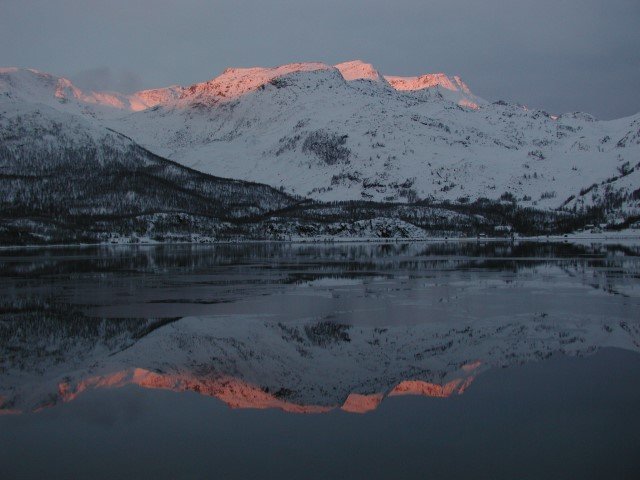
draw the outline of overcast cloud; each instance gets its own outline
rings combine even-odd
[[[502,99],[557,112],[582,110],[607,119],[640,112],[640,0],[324,0],[320,1],[302,0],[0,0],[0,65],[31,67],[74,79],[87,88],[126,90],[192,83],[209,79],[229,66],[269,66],[296,61],[321,61],[332,64],[351,59],[362,59],[375,65],[383,74],[408,75],[442,71],[461,75],[475,93],[491,101]]]

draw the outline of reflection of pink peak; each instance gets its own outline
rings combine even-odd
[[[416,380],[401,381],[390,393],[389,396],[412,395],[416,395],[432,397],[447,398],[454,394],[461,394],[466,390],[473,380],[473,376],[466,379],[456,379],[451,381],[444,385],[440,385]]]
[[[142,369],[136,369],[129,371],[124,371],[104,376],[92,377],[78,383],[74,389],[68,383],[61,383],[58,388],[61,399],[65,402],[74,400],[80,393],[93,388],[115,388],[127,385],[136,385],[144,388],[170,390],[178,392],[193,391],[200,394],[217,398],[232,408],[241,408],[264,409],[272,408],[294,413],[323,413],[329,411],[332,407],[313,405],[300,405],[281,399],[259,387],[240,380],[229,377],[214,379],[200,379],[188,376],[160,374]]]
[[[5,409],[0,406],[0,416],[5,415],[17,415],[22,413],[22,411],[13,409]]]
[[[377,82],[382,81],[382,77],[378,72],[371,64],[365,63],[359,60],[345,62],[334,66],[340,71],[340,73],[346,81],[363,80],[369,80]]]
[[[310,414],[325,413],[338,408],[349,413],[366,413],[374,410],[382,403],[385,393],[364,394],[350,393],[342,405],[308,405],[291,402],[287,399],[248,382],[228,376],[215,378],[200,378],[190,374],[169,374],[157,373],[144,369],[136,368],[105,375],[86,378],[74,385],[64,382],[58,384],[58,397],[63,402],[69,402],[74,400],[82,393],[92,389],[107,388],[119,388],[128,385],[135,385],[143,388],[167,390],[177,392],[190,391],[219,399],[231,408],[246,409],[277,409],[291,413],[303,413]],[[417,380],[409,380],[401,382],[389,392],[389,396],[410,395],[417,395],[440,398],[445,398],[455,394],[462,394],[472,381],[473,377],[454,379],[444,385],[435,384]],[[21,412],[3,408],[0,403],[0,413],[8,414]],[[52,406],[56,403],[41,404],[35,411]]]
[[[5,415],[13,415],[23,413],[19,410],[13,409],[6,407],[5,406],[5,401],[6,401],[5,397],[4,397],[0,395],[0,416]]]
[[[331,67],[322,63],[293,63],[272,68],[255,67],[251,68],[228,68],[219,76],[207,82],[195,84],[185,89],[185,96],[197,95],[202,94],[222,97],[233,98],[255,90],[277,78],[287,75],[300,72],[311,72],[331,69]]]
[[[464,372],[469,373],[477,369],[482,365],[481,361],[478,360],[473,362],[469,363],[466,364],[461,367]]]
[[[351,393],[347,398],[341,408],[344,411],[351,413],[366,413],[375,410],[380,404],[384,398],[384,394],[380,393],[366,395],[354,393]]]

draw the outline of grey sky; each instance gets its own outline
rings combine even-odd
[[[219,74],[227,66],[269,66],[296,61],[323,61],[331,64],[359,58],[374,64],[383,74],[410,75],[440,71],[461,75],[475,93],[489,100],[505,99],[556,112],[582,110],[603,118],[615,118],[640,112],[640,0],[272,0],[0,0],[0,65],[32,67],[74,79],[86,87],[130,90],[203,81]]]

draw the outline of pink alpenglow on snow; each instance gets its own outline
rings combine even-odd
[[[38,412],[52,407],[60,402],[67,403],[75,400],[82,394],[88,391],[98,389],[121,388],[131,384],[146,389],[156,389],[183,392],[191,391],[206,396],[216,398],[231,408],[238,409],[277,409],[288,413],[307,414],[319,414],[339,409],[345,412],[363,414],[376,410],[388,394],[382,392],[370,394],[350,393],[342,404],[327,404],[323,405],[298,403],[290,401],[249,382],[229,376],[213,378],[199,377],[192,374],[161,374],[141,368],[133,368],[85,378],[73,383],[64,381],[58,384],[56,399],[50,396],[51,400],[40,404],[31,411]],[[389,391],[388,396],[413,395],[440,398],[445,398],[455,394],[462,394],[474,378],[454,379],[443,385],[415,380],[402,381]],[[4,398],[0,396],[0,414],[20,414],[24,411],[3,406]]]
[[[369,80],[377,82],[383,82],[384,80],[377,70],[370,64],[363,62],[360,60],[355,60],[334,65],[340,72],[343,77],[346,81],[363,80]]]
[[[184,96],[188,96],[205,94],[229,98],[235,98],[253,91],[270,82],[277,78],[300,72],[311,72],[331,69],[331,67],[322,63],[293,63],[271,68],[256,67],[248,68],[228,68],[219,76],[207,82],[195,84],[186,89]]]
[[[462,80],[459,76],[450,77],[443,73],[436,73],[434,74],[427,74],[415,77],[385,76],[386,81],[395,89],[399,91],[403,91],[412,92],[439,87],[448,91],[458,93],[461,97],[458,101],[458,105],[474,109],[480,108],[478,102],[467,85]]]

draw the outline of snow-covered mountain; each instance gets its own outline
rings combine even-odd
[[[161,237],[166,234],[203,235],[212,238],[230,221],[258,216],[299,203],[299,201],[269,186],[215,177],[192,170],[149,152],[124,135],[109,129],[93,118],[55,108],[43,103],[26,102],[9,94],[0,97],[0,228],[0,244],[98,241],[132,234]],[[62,83],[38,74],[54,92]],[[46,93],[37,83],[32,90],[35,97]],[[66,105],[68,111],[80,105]]]
[[[115,92],[84,92],[73,84],[70,80],[45,73],[32,69],[10,68],[0,68],[0,93],[5,96],[31,103],[44,104],[69,113],[83,114],[93,117],[101,117],[120,114],[122,111],[133,112],[150,108],[160,104],[168,103],[179,98],[183,91],[183,87],[175,86],[158,89],[145,90],[128,95]]]
[[[370,64],[357,61],[331,66],[320,63],[296,63],[273,68],[231,68],[209,81],[184,87],[149,90],[130,95],[79,91],[68,80],[30,70],[0,69],[0,95],[22,101],[42,103],[65,112],[81,115],[124,134],[151,151],[199,171],[225,177],[265,183],[289,192],[323,201],[366,199],[403,202],[429,198],[464,202],[484,197],[513,199],[524,206],[546,209],[604,205],[632,216],[640,214],[640,115],[612,121],[598,121],[584,113],[557,115],[503,102],[490,103],[476,96],[460,78],[435,73],[416,77],[383,76]]]

